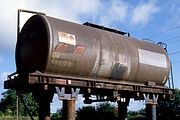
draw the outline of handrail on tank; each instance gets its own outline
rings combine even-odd
[[[28,13],[39,14],[46,15],[46,14],[42,12],[30,11],[31,10],[18,9],[18,12],[24,12]]]
[[[123,35],[126,35],[126,33],[128,37],[130,37],[130,33],[129,32],[125,32],[111,28],[99,25],[92,23],[86,22],[82,24],[84,25],[96,28],[103,30],[109,31],[112,32]]]

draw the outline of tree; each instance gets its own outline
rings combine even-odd
[[[138,111],[129,111],[128,113],[128,117],[127,115],[128,120],[146,120],[145,114],[145,110],[143,109],[142,109]]]
[[[158,119],[169,120],[179,120],[180,118],[180,91],[179,89],[175,89],[175,100],[166,101],[162,101],[158,104],[157,111],[158,115]]]
[[[98,120],[116,120],[117,118],[115,112],[115,107],[109,103],[107,102],[105,103],[99,104],[98,108],[97,106]]]
[[[54,112],[51,116],[51,120],[61,120],[62,118],[62,108],[61,110],[59,109],[58,109],[55,114]]]
[[[0,104],[0,109],[1,107],[0,111],[4,114],[9,115],[16,115],[16,91],[14,90],[7,90],[6,92],[2,93],[3,98],[1,99]],[[38,105],[37,103],[33,98],[31,93],[27,93],[29,94],[23,94],[22,97],[28,107],[31,112],[31,113],[33,116],[37,116],[38,114]],[[28,115],[26,110],[24,106],[20,100],[19,101],[19,114],[24,116]]]
[[[8,115],[12,115],[16,113],[13,113],[16,111],[13,111],[17,109],[15,109],[16,107],[16,94],[14,90],[9,90],[3,93],[2,94],[3,98],[1,99],[0,106],[1,109],[0,110],[1,112]]]
[[[103,103],[100,104],[96,106],[98,107],[92,106],[88,106],[80,108],[77,111],[77,120],[115,120],[117,119],[116,110],[115,106],[114,106],[111,104],[107,102]]]
[[[86,106],[88,107],[83,107],[78,109],[77,112],[77,120],[97,120],[97,112],[94,106]]]

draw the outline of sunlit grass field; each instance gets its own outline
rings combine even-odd
[[[30,117],[26,116],[19,116],[18,119],[17,118],[16,116],[2,116],[1,115],[0,120],[27,120],[31,120]],[[38,117],[34,117],[35,120],[38,120]]]

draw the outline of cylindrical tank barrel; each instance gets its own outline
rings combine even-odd
[[[155,82],[160,85],[164,85],[168,78],[170,67],[170,63],[169,59],[165,50],[156,44],[145,41],[136,40],[136,39],[111,32],[95,28],[61,20],[54,18],[46,16],[38,15],[34,15],[26,22],[21,31],[19,35],[16,47],[16,64],[18,73],[28,73],[36,71],[39,71],[47,73],[60,74],[79,77],[100,78],[117,81],[128,81],[142,83],[151,82]]]

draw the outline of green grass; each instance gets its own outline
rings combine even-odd
[[[1,115],[0,120],[17,120],[17,119],[16,116],[2,116]],[[26,116],[19,116],[19,119],[18,120],[31,120],[30,117]],[[38,120],[38,117],[34,117],[35,120]]]

